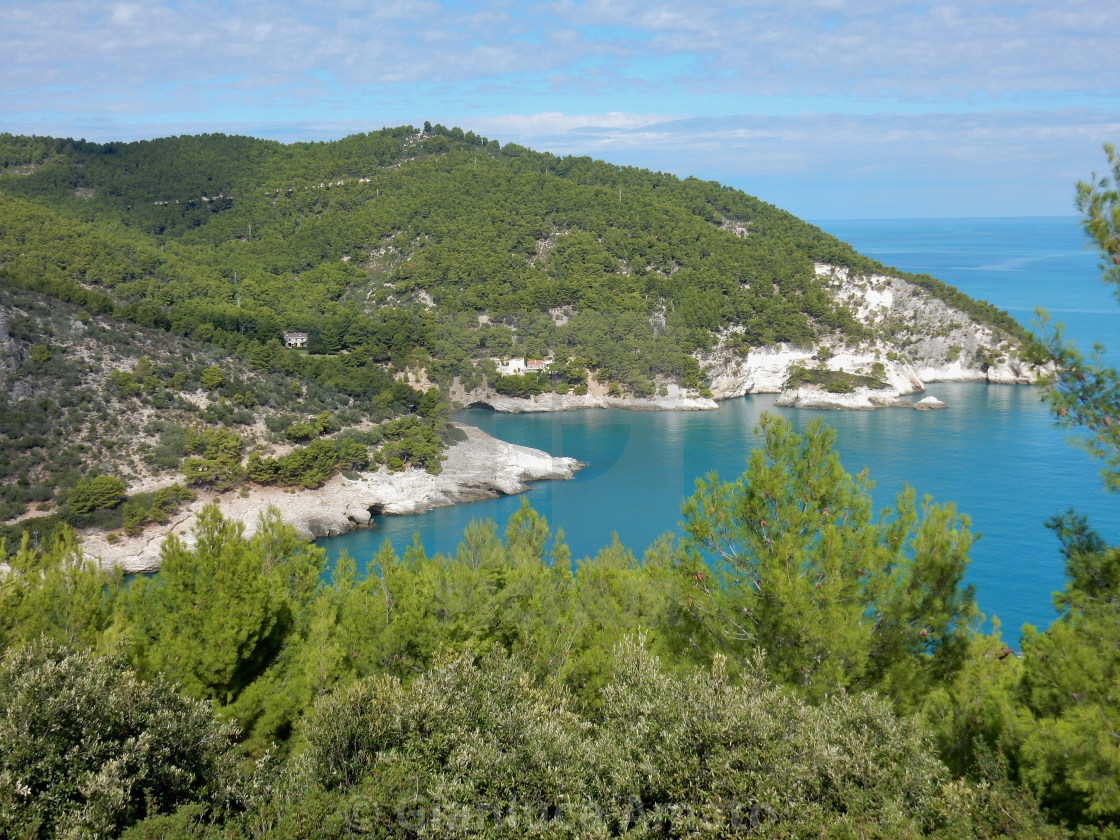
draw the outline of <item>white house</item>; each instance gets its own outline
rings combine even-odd
[[[303,332],[284,332],[284,346],[290,348],[306,348],[308,344],[308,334]]]
[[[527,360],[523,358],[501,359],[493,358],[499,375],[519,375],[531,372],[547,371],[550,367],[551,360]]]

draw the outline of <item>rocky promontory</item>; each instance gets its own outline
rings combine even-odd
[[[888,389],[856,388],[850,392],[838,393],[817,385],[806,385],[783,390],[775,402],[776,406],[826,410],[870,410],[878,408],[895,407],[929,410],[944,408],[946,404],[931,395],[915,402],[903,399],[896,391]]]
[[[930,290],[899,276],[857,274],[847,268],[818,263],[813,268],[828,294],[860,324],[860,332],[823,331],[811,345],[798,346],[782,343],[766,346],[747,346],[743,340],[743,327],[731,327],[721,332],[711,347],[696,354],[704,387],[688,390],[673,382],[657,381],[658,394],[646,397],[611,394],[608,384],[591,377],[583,394],[547,392],[528,397],[505,396],[486,384],[467,391],[456,379],[449,394],[453,403],[459,407],[482,406],[506,413],[548,412],[590,408],[620,408],[634,410],[710,410],[718,407],[717,401],[761,393],[780,393],[778,405],[809,408],[868,409],[898,405],[916,405],[901,398],[921,392],[929,382],[978,382],[996,384],[1033,384],[1053,372],[1032,365],[1023,358],[1023,337],[981,320],[934,295]],[[800,370],[820,375],[829,373],[877,383],[877,387],[859,388],[841,393],[813,387],[799,387],[794,375]],[[421,373],[409,376],[408,383],[423,390],[435,386]]]
[[[915,404],[900,398],[924,391],[927,382],[976,382],[996,384],[1033,384],[1053,372],[1025,362],[1020,340],[998,328],[981,322],[905,279],[883,275],[860,275],[839,267],[817,264],[814,269],[832,297],[847,308],[864,329],[864,336],[858,340],[842,335],[822,336],[814,347],[799,347],[783,344],[739,350],[734,329],[726,332],[716,346],[699,358],[710,391],[717,400],[757,393],[780,393],[778,405],[810,408],[861,409]],[[876,380],[879,388],[857,388],[848,393],[834,393],[822,388],[791,385],[791,376],[797,369]]]
[[[206,503],[216,500],[225,518],[244,524],[247,534],[254,531],[260,514],[274,505],[283,519],[307,538],[330,536],[371,525],[376,516],[415,513],[457,503],[520,493],[528,489],[526,482],[549,479],[568,479],[583,465],[573,458],[555,457],[543,451],[498,440],[470,425],[452,424],[467,436],[449,447],[442,471],[435,476],[417,468],[391,474],[383,470],[359,474],[351,480],[338,474],[322,486],[311,490],[288,490],[272,487],[254,487],[246,491],[223,494],[203,493],[166,526],[150,527],[136,537],[122,537],[111,544],[102,533],[86,535],[82,542],[86,555],[99,557],[103,565],[119,566],[128,573],[158,570],[160,562],[159,550],[164,539],[172,532],[188,543],[198,514]]]

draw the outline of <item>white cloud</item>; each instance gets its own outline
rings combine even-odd
[[[877,0],[846,6],[837,3],[609,2],[530,4],[526,10],[496,1],[479,7],[432,2],[329,3],[319,6],[249,0],[233,4],[206,0],[189,3],[115,4],[107,8],[90,0],[59,0],[51,3],[11,0],[0,13],[0,42],[7,59],[0,73],[6,87],[33,85],[46,68],[78,85],[127,88],[174,79],[178,81],[239,75],[260,86],[289,82],[311,71],[331,72],[345,85],[391,81],[455,83],[511,74],[560,74],[577,83],[589,60],[607,60],[606,79],[614,85],[653,74],[659,82],[734,93],[948,96],[1075,90],[1089,85],[1120,91],[1120,62],[1114,59],[1113,33],[1120,29],[1120,5],[1084,0],[1027,3],[1014,9],[981,0],[962,6],[924,6]],[[684,59],[688,67],[675,66],[671,59]]]
[[[552,136],[571,132],[591,130],[597,131],[630,130],[680,119],[680,115],[640,114],[617,112],[610,112],[602,114],[566,114],[558,112],[544,112],[535,114],[515,114],[493,117],[483,117],[472,120],[471,125],[476,130],[496,136],[510,137],[514,135],[526,137]]]
[[[1120,113],[1120,61],[1113,42],[1120,25],[1120,4],[1090,0],[971,0],[967,3],[900,3],[895,0],[555,0],[481,0],[469,3],[452,0],[198,0],[100,3],[93,0],[5,0],[0,12],[0,130],[125,139],[194,130],[320,138],[423,119],[459,125],[507,141],[718,178],[804,178],[826,169],[829,177],[878,178],[888,192],[900,173],[950,167],[960,173],[1006,172],[1030,180],[1014,162],[1034,160],[1041,178],[1066,178],[1062,155],[1084,162],[1089,150],[1118,133],[1108,114]]]

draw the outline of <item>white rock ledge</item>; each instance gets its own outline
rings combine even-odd
[[[916,402],[901,399],[901,395],[897,391],[890,389],[875,389],[860,387],[849,393],[834,393],[819,385],[804,385],[794,389],[783,390],[775,401],[775,406],[824,410],[868,410],[887,407],[899,407],[920,410],[929,410],[945,408],[945,403],[932,396],[927,396]]]
[[[718,403],[713,399],[697,396],[691,396],[679,386],[672,384],[666,388],[668,394],[645,398],[633,397],[613,397],[608,395],[587,393],[583,395],[546,393],[526,398],[509,397],[491,392],[471,394],[460,398],[460,402],[473,407],[486,406],[503,413],[535,413],[598,408],[617,408],[631,410],[718,410]]]
[[[859,387],[848,393],[834,393],[821,386],[811,385],[804,385],[794,389],[786,389],[781,392],[775,402],[776,406],[815,409],[840,410],[869,410],[882,407],[895,406],[902,404],[899,393],[892,389],[873,389],[865,387]]]
[[[164,538],[173,532],[189,544],[197,515],[205,503],[216,500],[225,518],[243,523],[247,534],[254,532],[260,513],[275,505],[284,521],[293,525],[304,537],[313,538],[336,535],[370,525],[376,514],[410,514],[457,503],[520,493],[528,489],[526,482],[547,479],[566,479],[583,466],[574,458],[554,457],[546,452],[497,440],[472,425],[452,424],[466,434],[468,438],[449,447],[440,475],[414,469],[394,474],[381,471],[361,474],[355,481],[337,475],[318,489],[292,492],[270,487],[254,487],[243,496],[236,492],[220,495],[203,493],[168,526],[147,528],[141,535],[109,543],[101,533],[84,535],[82,546],[87,556],[98,556],[103,565],[118,566],[128,573],[158,570],[160,563],[159,550]]]

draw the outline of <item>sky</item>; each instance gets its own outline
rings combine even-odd
[[[2,0],[0,15],[0,131],[105,141],[217,132],[292,141],[332,139],[389,126],[440,123],[560,155],[582,155],[730,184],[807,219],[1072,215],[1074,183],[1104,169],[1103,143],[1120,141],[1120,4],[1111,0],[934,3],[881,0],[674,0],[558,0],[554,2],[406,0],[146,0],[140,3],[75,0]]]

